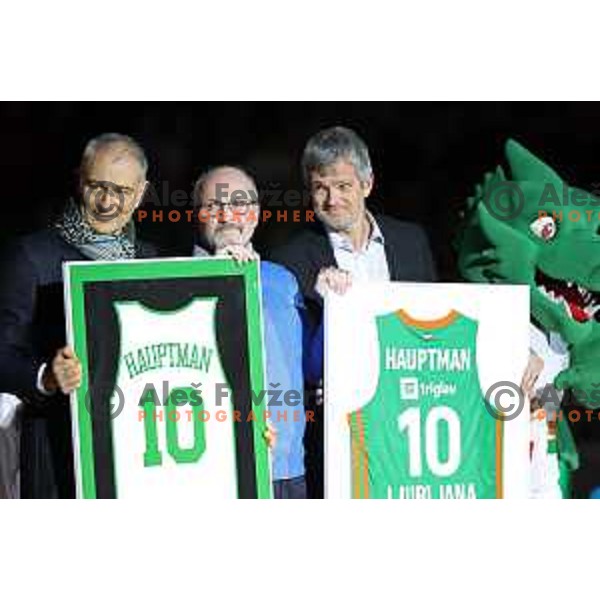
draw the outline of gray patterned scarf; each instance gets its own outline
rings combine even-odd
[[[135,229],[131,220],[121,233],[115,234],[101,234],[96,232],[83,217],[81,209],[74,200],[70,198],[64,211],[54,225],[65,241],[78,248],[81,253],[93,260],[109,260],[107,261],[135,258]]]

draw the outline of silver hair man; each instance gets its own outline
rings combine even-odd
[[[89,140],[84,149],[81,162],[81,171],[86,172],[88,165],[92,163],[97,154],[108,146],[119,145],[123,147],[125,153],[130,153],[137,161],[141,168],[144,179],[148,169],[148,162],[144,151],[138,143],[131,137],[123,134],[115,133],[103,133]]]
[[[308,141],[304,150],[302,158],[302,169],[305,181],[309,182],[311,173],[315,171],[319,172],[341,160],[345,161],[353,165],[361,182],[371,181],[373,173],[368,149],[364,141],[353,130],[343,127],[332,127],[319,132]]]

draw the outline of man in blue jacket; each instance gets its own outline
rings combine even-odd
[[[260,272],[261,277],[266,369],[266,389],[282,390],[276,401],[278,405],[268,405],[275,436],[273,451],[273,474],[275,499],[300,499],[306,497],[303,437],[305,428],[305,418],[303,402],[303,323],[302,319],[303,303],[298,285],[292,273],[282,266],[262,261]],[[198,216],[197,242],[194,247],[193,256],[228,256],[238,261],[255,260],[259,258],[252,245],[252,238],[258,222],[259,204],[257,188],[251,177],[241,169],[223,165],[207,171],[196,182],[193,194]]]

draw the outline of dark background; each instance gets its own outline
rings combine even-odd
[[[303,146],[309,136],[324,127],[340,124],[354,128],[364,137],[371,151],[376,180],[372,201],[373,207],[396,217],[420,222],[428,232],[443,279],[451,280],[455,277],[453,255],[449,247],[462,203],[485,171],[502,159],[502,143],[511,135],[542,156],[568,180],[585,188],[600,180],[596,156],[600,156],[600,105],[596,103],[473,102],[347,103],[266,102],[180,103],[136,103],[25,102],[0,104],[0,174],[3,190],[0,242],[7,237],[43,226],[52,212],[74,193],[75,173],[86,140],[102,132],[113,131],[130,134],[146,149],[150,164],[149,178],[158,195],[146,198],[147,209],[158,208],[158,202],[167,202],[174,189],[188,196],[195,177],[207,167],[229,162],[247,167],[256,176],[260,188],[273,191],[293,189],[302,192],[299,162]],[[168,253],[185,253],[191,242],[190,227],[185,223],[151,223],[148,218],[140,224],[141,235],[162,245]],[[299,225],[270,221],[258,231],[258,246],[280,243]]]
[[[157,195],[147,197],[146,209],[167,209],[173,190],[189,196],[193,181],[205,168],[225,163],[241,164],[254,174],[261,189],[302,191],[299,161],[306,139],[321,128],[342,124],[355,129],[368,143],[377,181],[371,202],[376,211],[422,224],[429,236],[442,279],[456,279],[451,242],[463,203],[485,171],[503,160],[503,142],[511,135],[553,166],[567,181],[585,189],[597,188],[600,181],[600,103],[510,102],[308,103],[304,102],[142,103],[21,102],[0,104],[0,174],[2,185],[0,244],[14,235],[43,227],[68,196],[75,194],[75,173],[86,141],[99,133],[111,131],[132,135],[146,150],[150,164],[149,178]],[[586,495],[600,476],[600,423],[574,427],[584,461],[575,481],[581,495]],[[192,238],[190,224],[167,222],[141,222],[139,234],[161,245],[167,254],[188,253]],[[281,243],[302,224],[270,222],[258,230],[258,247]]]

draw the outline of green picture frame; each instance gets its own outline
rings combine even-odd
[[[71,404],[77,493],[80,498],[103,498],[118,497],[119,482],[115,480],[115,461],[119,460],[110,444],[113,419],[102,417],[105,401],[94,390],[98,388],[91,371],[94,358],[90,356],[90,345],[94,346],[96,355],[109,352],[94,338],[103,335],[102,317],[114,310],[115,302],[134,298],[145,303],[144,294],[149,298],[160,294],[168,303],[170,295],[178,302],[192,298],[219,298],[218,310],[226,311],[232,327],[223,327],[221,340],[230,354],[239,357],[243,368],[232,375],[240,384],[232,388],[232,398],[241,413],[241,421],[234,424],[235,452],[238,498],[272,498],[269,451],[265,439],[265,405],[256,401],[265,385],[260,277],[260,262],[237,263],[233,260],[216,258],[186,259],[146,259],[112,262],[68,262],[63,266],[67,339],[82,364],[82,384],[71,396]],[[116,358],[104,356],[104,362],[118,359],[118,352],[113,353]]]

